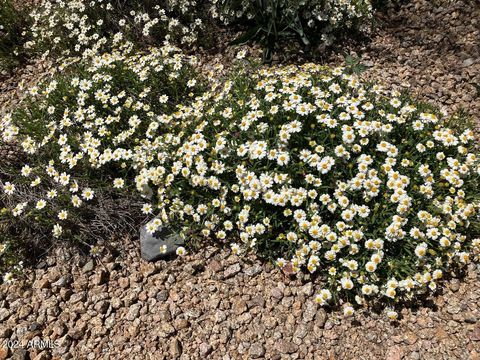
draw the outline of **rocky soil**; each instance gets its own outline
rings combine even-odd
[[[39,60],[20,68],[16,69],[12,76],[6,79],[0,79],[0,115],[10,111],[28,94],[25,90],[47,78],[52,74],[52,63],[46,60]]]
[[[277,269],[252,257],[238,258],[225,249],[209,248],[182,258],[150,264],[140,260],[139,241],[125,239],[111,246],[120,250],[118,254],[104,249],[96,256],[83,256],[71,249],[59,248],[26,274],[25,278],[11,285],[0,285],[0,359],[229,359],[473,359],[480,359],[480,269],[471,264],[463,279],[453,279],[436,295],[413,307],[403,309],[399,321],[389,322],[383,313],[368,309],[357,312],[353,318],[344,319],[339,312],[317,308],[312,296],[320,285],[306,277],[290,279]],[[465,107],[478,121],[480,117],[480,97],[474,84],[480,85],[480,5],[477,1],[415,0],[382,16],[383,23],[370,43],[352,49],[369,68],[364,75],[390,86],[409,87],[420,98],[444,107],[451,113]],[[343,53],[328,60],[337,64],[343,60]],[[9,85],[11,95],[17,92],[13,85]],[[9,98],[3,90],[1,100]]]
[[[317,307],[312,296],[319,285],[312,283],[308,277],[289,279],[278,270],[251,257],[239,259],[228,251],[210,247],[194,255],[155,263],[146,263],[140,260],[137,242],[128,242],[116,258],[108,254],[92,259],[84,259],[65,250],[59,250],[39,265],[40,269],[30,272],[26,279],[3,289],[0,301],[0,338],[15,340],[9,345],[18,345],[18,349],[0,350],[0,360],[10,355],[16,359],[184,359],[393,359],[480,359],[480,294],[478,269],[471,265],[465,279],[453,279],[441,294],[426,301],[417,308],[404,309],[398,322],[390,323],[383,314],[365,309],[346,320],[336,311],[329,312]],[[55,342],[52,349],[40,350],[35,344],[47,339]]]
[[[392,88],[409,89],[420,99],[446,109],[450,113],[463,109],[467,111],[479,122],[480,118],[480,3],[476,0],[455,1],[451,0],[415,0],[401,6],[398,11],[392,10],[380,18],[382,26],[369,44],[356,50],[361,62],[369,67],[366,74],[370,79],[381,82]]]

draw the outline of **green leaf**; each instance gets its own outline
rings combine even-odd
[[[290,26],[292,30],[293,30],[298,34],[302,41],[305,46],[309,46],[311,44],[308,38],[305,33],[299,17],[297,13],[295,18]]]
[[[241,45],[247,43],[247,42],[252,40],[257,37],[257,36],[260,32],[262,29],[262,27],[257,25],[258,26],[253,27],[244,33],[244,34],[230,42],[230,45]]]

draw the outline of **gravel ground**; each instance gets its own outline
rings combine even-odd
[[[44,60],[39,60],[15,70],[11,77],[0,81],[0,116],[4,113],[11,111],[27,94],[25,90],[47,78],[52,75],[52,66],[51,62]]]
[[[352,319],[343,319],[338,311],[326,312],[314,303],[312,295],[319,286],[306,278],[288,279],[279,270],[250,257],[240,260],[225,250],[210,247],[194,255],[151,264],[140,261],[137,242],[123,244],[122,253],[115,258],[107,254],[85,262],[77,255],[72,257],[68,251],[59,249],[25,279],[3,289],[0,301],[0,337],[19,341],[20,347],[11,352],[16,359],[47,359],[51,357],[59,359],[251,359],[255,358],[280,359],[480,359],[480,304],[479,272],[472,265],[463,280],[453,279],[441,294],[426,301],[416,308],[404,309],[399,321],[391,324],[383,314],[361,309]],[[27,348],[29,341],[42,340],[56,341],[54,349],[43,350]],[[6,350],[0,351],[0,360],[7,356]]]
[[[440,294],[402,311],[400,320],[391,324],[383,314],[367,309],[357,312],[353,318],[344,319],[338,311],[327,312],[314,304],[312,295],[320,285],[306,277],[293,279],[285,277],[280,271],[252,257],[237,259],[226,249],[209,248],[183,258],[149,264],[140,260],[138,241],[123,240],[111,246],[121,249],[119,255],[103,249],[95,258],[83,256],[72,250],[59,248],[26,274],[26,278],[8,286],[0,285],[0,358],[31,359],[248,359],[256,358],[275,359],[480,359],[480,270],[471,264],[464,278],[451,280]],[[370,69],[363,75],[394,87],[409,87],[420,98],[445,107],[450,113],[464,107],[478,120],[480,116],[480,101],[474,83],[480,84],[480,4],[476,1],[424,1],[416,0],[396,11],[392,10],[383,18],[384,24],[369,44],[352,49]],[[328,61],[338,64],[343,59],[339,54]],[[6,105],[8,96],[3,91],[1,106]],[[11,95],[17,91],[9,85]]]
[[[420,99],[445,108],[450,114],[462,108],[468,111],[476,120],[480,120],[480,2],[476,0],[453,1],[449,0],[415,0],[401,7],[400,11],[393,10],[381,19],[383,26],[369,44],[356,50],[361,62],[369,66],[366,76],[371,79],[385,84],[392,88],[409,89]],[[337,57],[336,61],[342,59]]]

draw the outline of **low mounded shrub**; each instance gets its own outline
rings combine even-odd
[[[30,98],[0,121],[1,150],[0,169],[0,209],[4,208],[0,218],[0,241],[3,245],[0,252],[0,271],[10,268],[23,240],[41,249],[47,245],[52,237],[75,237],[84,242],[116,236],[125,232],[137,233],[139,223],[146,218],[141,211],[143,201],[129,186],[135,173],[132,164],[151,160],[149,155],[142,153],[147,158],[135,157],[137,148],[147,149],[164,131],[174,131],[177,113],[200,93],[203,85],[193,69],[195,58],[187,57],[171,46],[150,49],[147,54],[134,53],[130,45],[125,45],[122,49],[93,58],[90,66],[81,61],[69,65],[68,71],[39,86],[30,89]]]
[[[473,142],[473,133],[470,129],[455,130],[441,114],[398,93],[387,93],[377,86],[365,85],[339,68],[331,70],[317,65],[308,64],[299,68],[294,66],[264,70],[228,81],[219,95],[197,115],[184,117],[185,131],[158,144],[168,155],[144,164],[136,180],[137,187],[151,186],[157,196],[151,207],[160,216],[148,224],[151,232],[163,223],[176,228],[190,241],[212,238],[229,243],[235,253],[252,251],[273,260],[287,272],[309,271],[321,277],[327,286],[315,298],[322,305],[342,299],[363,303],[368,299],[375,298],[393,302],[410,299],[416,294],[434,290],[445,272],[456,266],[463,266],[479,253],[478,185],[480,168]]]
[[[77,55],[89,56],[108,51],[117,43],[130,40],[136,47],[140,48],[150,45],[161,46],[165,41],[179,45],[191,45],[197,41],[198,34],[203,28],[202,20],[196,16],[201,13],[202,6],[195,1],[187,0],[169,0],[155,1],[151,0],[133,1],[122,0],[116,1],[92,0],[44,0],[39,7],[32,11],[33,24],[31,30],[32,40],[26,43],[26,47],[33,50],[45,52],[44,55],[59,54],[70,56]]]

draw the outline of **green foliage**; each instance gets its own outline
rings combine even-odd
[[[25,60],[25,54],[23,49],[23,45],[26,40],[25,32],[29,24],[29,20],[25,10],[21,10],[14,6],[12,0],[0,0],[0,75],[9,73],[15,66]]]
[[[195,58],[185,57],[174,47],[168,46],[161,48],[152,48],[146,53],[136,53],[129,47],[92,58],[92,62],[78,62],[71,65],[67,71],[30,90],[30,95],[23,104],[0,120],[0,151],[12,150],[0,157],[0,188],[7,190],[10,184],[15,184],[15,192],[9,195],[9,190],[0,192],[0,200],[2,237],[0,243],[4,250],[0,260],[0,271],[12,270],[11,264],[25,253],[34,257],[51,244],[53,238],[61,236],[87,243],[111,237],[137,233],[139,224],[146,218],[142,211],[143,200],[131,185],[135,172],[131,161],[136,150],[148,146],[149,133],[155,131],[152,124],[156,122],[160,134],[168,119],[173,122],[172,115],[201,92],[203,84],[192,68]],[[143,158],[135,158],[140,164]],[[26,248],[32,248],[27,252],[22,252]]]
[[[372,8],[369,1],[360,0],[349,2],[334,0],[305,0],[301,1],[285,0],[259,0],[255,1],[229,0],[220,0],[221,8],[220,13],[225,23],[240,23],[248,28],[243,35],[234,41],[234,44],[250,41],[259,41],[264,47],[264,61],[270,61],[273,52],[280,41],[297,37],[308,50],[313,43],[323,42],[329,45],[337,38],[342,37],[355,31],[368,32],[371,24]]]
[[[364,86],[356,78],[337,69],[332,70],[309,64],[302,67],[277,68],[236,77],[204,116],[188,120],[190,124],[180,144],[172,149],[173,157],[160,164],[166,169],[163,179],[155,179],[152,185],[159,188],[158,204],[163,221],[176,228],[189,240],[211,237],[224,241],[238,240],[231,247],[236,252],[253,250],[292,272],[305,268],[323,278],[328,286],[317,299],[322,304],[341,298],[361,303],[372,297],[381,297],[386,303],[409,299],[416,294],[434,290],[443,273],[457,266],[462,266],[479,253],[479,197],[475,188],[479,185],[479,164],[471,130],[451,126],[466,119],[462,115],[446,120],[436,109],[424,104],[416,104],[409,96],[384,91],[377,86]],[[213,172],[201,172],[199,164]],[[185,157],[196,159],[191,166]],[[206,144],[200,148],[194,144]]]
[[[354,57],[350,55],[347,55],[345,59],[346,69],[347,73],[352,74],[359,74],[367,70],[367,68],[365,65],[361,63],[361,59],[358,57]]]
[[[143,49],[152,45],[160,46],[166,41],[180,45],[191,45],[197,41],[197,36],[203,27],[202,20],[195,17],[200,13],[203,6],[194,1],[187,0],[175,1],[156,1],[152,0],[132,1],[122,0],[109,2],[100,0],[68,0],[64,2],[45,0],[38,9],[34,9],[31,14],[34,20],[31,31],[32,40],[26,44],[27,48],[47,54],[66,55],[90,55],[104,51],[109,51],[117,42],[130,41],[137,49]]]
[[[283,0],[269,0],[265,1],[256,1],[252,2],[254,16],[250,27],[243,35],[232,42],[233,45],[245,43],[249,41],[259,41],[264,47],[264,61],[271,61],[273,52],[277,43],[281,39],[291,38],[298,36],[302,41],[305,46],[310,46],[310,41],[305,34],[299,12],[294,9],[289,7]],[[238,0],[224,1],[224,8],[229,10],[238,9],[242,2]]]
[[[180,25],[176,17],[186,16],[190,25],[198,9],[196,1],[171,0],[159,6],[153,1],[108,3],[80,1],[46,2],[33,15],[32,40],[25,47],[63,55],[62,73],[31,89],[28,99],[0,120],[0,272],[6,272],[5,281],[21,270],[21,258],[32,249],[40,249],[55,238],[74,238],[83,243],[135,230],[144,220],[150,234],[165,224],[179,232],[190,244],[200,246],[213,240],[230,245],[233,253],[252,252],[270,260],[290,274],[306,271],[320,277],[326,285],[314,299],[321,305],[346,300],[345,314],[353,313],[352,303],[364,304],[371,298],[394,304],[434,290],[444,274],[479,258],[480,167],[473,131],[467,128],[466,112],[447,118],[432,106],[416,102],[406,94],[386,91],[377,85],[363,83],[355,76],[366,69],[358,57],[346,56],[347,68],[329,68],[314,64],[268,68],[249,67],[242,51],[236,58],[242,62],[229,79],[203,79],[194,69],[196,61],[168,43],[161,47],[148,47],[164,40],[194,44],[199,26]],[[222,0],[209,4],[212,15],[227,24],[234,22],[251,27],[236,43],[254,40],[264,43],[267,62],[281,39],[299,37],[306,47],[315,41],[330,43],[337,37],[368,26],[373,11],[368,1]]]

